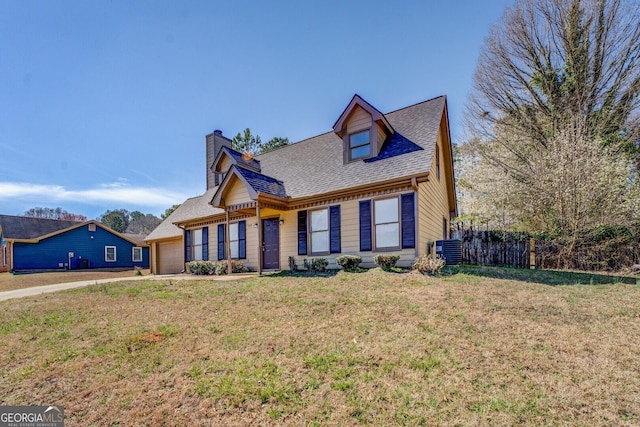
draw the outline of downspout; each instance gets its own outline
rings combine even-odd
[[[414,176],[411,180],[411,184],[414,191],[415,197],[414,216],[415,220],[414,241],[416,242],[414,252],[414,258],[418,258],[420,254],[420,243],[419,239],[420,233],[420,223],[419,218],[420,220],[419,197],[419,189],[417,180]]]
[[[186,226],[176,225],[183,231],[182,247],[182,251],[183,263],[182,262],[183,268],[182,273],[186,273],[186,264],[185,253],[187,249],[185,245],[186,241],[185,236]],[[153,273],[157,275],[157,272]],[[156,256],[157,258],[157,254],[156,252]]]
[[[257,222],[258,226],[257,230],[258,236],[258,274],[261,275],[262,273],[263,256],[262,233],[261,221],[260,214],[261,216],[260,210],[260,206],[258,202],[256,209]]]
[[[226,210],[225,229],[225,239],[224,244],[227,255],[227,274],[229,275],[233,274],[232,273],[231,254],[230,247],[230,242],[229,225],[230,215],[228,210]]]
[[[14,241],[12,240],[9,241],[10,245],[10,271],[14,271],[14,260],[15,256],[14,251]]]

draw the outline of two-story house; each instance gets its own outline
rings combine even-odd
[[[154,273],[177,273],[185,270],[185,263],[194,260],[242,260],[245,266],[257,271],[288,269],[290,256],[301,266],[305,259],[321,257],[329,259],[330,267],[336,267],[335,257],[345,254],[362,256],[364,266],[374,266],[373,257],[380,252],[400,255],[399,265],[409,266],[418,255],[432,252],[435,241],[448,237],[449,222],[457,213],[452,154],[446,97],[439,97],[384,114],[356,94],[338,118],[329,132],[255,156],[247,156],[232,149],[230,140],[217,131],[206,136],[207,191],[201,196],[187,200],[145,239],[151,246],[151,268]]]

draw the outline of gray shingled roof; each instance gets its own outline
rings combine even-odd
[[[210,188],[204,195],[188,199],[183,203],[166,219],[148,235],[144,240],[147,241],[163,239],[182,236],[182,230],[174,224],[180,222],[193,219],[202,218],[224,212],[224,210],[212,207],[209,203],[213,197],[218,187]]]
[[[34,239],[78,224],[81,222],[73,221],[36,218],[32,217],[4,215],[0,215],[0,228],[5,239]]]
[[[343,142],[335,133],[330,132],[256,156],[260,169],[260,174],[237,168],[255,190],[277,195],[297,198],[330,192],[392,179],[430,172],[436,142],[447,98],[442,96],[386,114],[385,117],[394,129],[396,133],[375,158],[343,164]],[[146,241],[182,236],[182,231],[174,223],[206,217],[225,212],[220,209],[214,208],[209,204],[219,187],[214,187],[201,196],[187,200],[146,237]],[[241,162],[240,153],[228,149]]]
[[[396,139],[407,148],[407,141],[420,148],[400,150],[403,154],[388,156],[372,161],[358,161],[343,165],[343,142],[335,133],[330,132],[256,156],[260,162],[262,174],[284,182],[289,197],[298,198],[336,191],[359,185],[373,184],[382,181],[430,172],[438,132],[445,106],[446,98],[443,96],[417,104],[384,115],[401,138]]]
[[[260,169],[260,162],[254,158],[251,158],[251,160],[247,161],[244,160],[243,154],[231,148],[222,146],[222,150],[223,150],[236,161],[236,164],[241,165],[247,165],[254,168],[258,170]]]
[[[257,192],[268,194],[284,198],[287,197],[284,184],[282,182],[268,176],[258,173],[249,170],[238,166],[236,169],[253,189]]]

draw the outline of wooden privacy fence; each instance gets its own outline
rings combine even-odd
[[[509,266],[516,268],[535,268],[536,263],[535,248],[535,243],[526,233],[506,232],[491,230],[484,231],[469,229],[452,230],[451,235],[453,239],[459,239],[461,242],[462,256],[462,262],[466,264],[489,265]],[[531,251],[532,246],[535,249]]]

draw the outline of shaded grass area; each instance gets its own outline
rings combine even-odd
[[[550,285],[571,285],[618,284],[640,284],[640,277],[625,276],[560,270],[539,270],[521,269],[506,267],[497,267],[470,265],[462,265],[453,267],[446,267],[443,274],[447,275],[456,274],[462,274],[478,276],[488,278],[503,279]]]
[[[5,347],[0,354],[0,405],[64,404],[68,425],[484,425],[638,425],[640,414],[640,287],[634,285],[542,286],[525,279],[505,280],[460,271],[439,277],[389,273],[376,269],[357,274],[338,272],[327,277],[270,276],[227,282],[203,280],[125,282],[0,303],[0,339]]]

